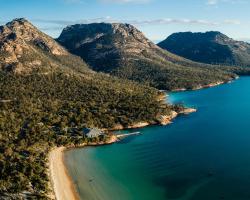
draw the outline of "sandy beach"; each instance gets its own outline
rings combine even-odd
[[[56,199],[57,200],[78,200],[79,198],[73,186],[73,184],[68,174],[64,164],[63,151],[66,149],[63,147],[53,149],[50,153],[49,158],[49,164],[51,179],[52,184]]]
[[[80,198],[76,191],[74,187],[74,185],[67,171],[64,161],[64,150],[66,150],[66,147],[59,147],[50,151],[49,158],[49,167],[50,179],[55,197],[56,200],[79,200]],[[104,143],[100,142],[101,143],[89,143],[88,146],[97,146],[111,144],[116,142],[120,139],[116,136],[112,136],[109,140]],[[82,144],[78,146],[74,146],[73,148],[81,148],[87,145],[88,144]]]

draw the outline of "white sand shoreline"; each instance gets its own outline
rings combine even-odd
[[[56,200],[78,200],[80,199],[75,189],[70,176],[68,174],[64,161],[64,151],[67,149],[64,147],[59,147],[51,150],[49,154],[49,165],[50,177],[55,197]]]
[[[75,186],[70,175],[68,173],[64,160],[64,151],[71,148],[83,148],[87,146],[98,146],[111,144],[116,142],[120,139],[116,136],[112,136],[109,141],[98,143],[92,143],[88,144],[88,145],[84,143],[80,145],[76,146],[62,147],[57,147],[52,149],[49,154],[49,166],[50,182],[53,190],[54,198],[57,200],[79,200],[80,198],[75,188]]]

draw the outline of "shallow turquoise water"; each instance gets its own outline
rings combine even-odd
[[[68,151],[65,156],[67,166],[80,194],[82,199],[89,200],[214,200],[218,199],[235,200],[250,200],[250,77],[244,77],[232,83],[213,88],[196,91],[174,93],[170,94],[169,100],[174,103],[179,102],[198,108],[198,112],[187,116],[180,117],[169,126],[153,126],[141,129],[143,135],[130,137],[117,144],[95,148],[87,148]]]

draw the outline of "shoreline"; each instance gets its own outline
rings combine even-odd
[[[57,147],[50,150],[49,157],[49,169],[50,179],[51,185],[53,189],[54,199],[59,200],[79,200],[80,198],[76,190],[73,182],[72,179],[68,173],[65,163],[64,158],[64,151],[68,148],[64,147]]]
[[[49,172],[50,182],[53,192],[52,199],[61,200],[79,200],[80,198],[73,181],[71,177],[68,172],[64,158],[64,152],[68,150],[73,149],[79,148],[101,146],[113,144],[117,142],[126,137],[130,136],[130,134],[123,134],[125,135],[119,134],[121,135],[112,135],[110,139],[106,142],[92,143],[85,143],[77,145],[72,145],[52,148],[49,153],[48,159],[49,163]],[[158,125],[168,125],[172,123],[172,120],[181,115],[187,115],[191,113],[196,112],[196,109],[190,108],[186,108],[186,109],[178,113],[175,112],[168,116],[163,116],[163,121]],[[142,122],[141,122],[139,127],[131,126],[129,128],[118,129],[120,130],[124,130],[128,129],[141,128],[151,125],[156,125],[148,123]],[[136,134],[140,135],[137,132],[133,134]]]
[[[111,137],[108,141],[104,142],[96,143],[91,143],[87,144],[85,143],[78,145],[65,146],[59,147],[55,147],[50,150],[48,158],[50,184],[52,188],[52,194],[49,196],[53,198],[51,199],[62,200],[80,200],[80,198],[75,186],[75,185],[67,169],[66,164],[64,158],[64,152],[71,149],[82,148],[89,146],[100,146],[112,144],[119,141],[120,140],[118,136],[111,136]]]
[[[220,81],[213,83],[212,83],[205,85],[201,85],[194,88],[189,89],[185,88],[179,88],[168,91],[164,91],[167,92],[180,92],[191,91],[195,91],[199,90],[206,89],[214,87],[225,84],[229,84],[238,79],[239,79],[239,76],[236,77],[231,80],[225,81]]]
[[[64,160],[64,151],[75,148],[83,148],[87,146],[96,146],[109,145],[118,142],[123,137],[112,135],[109,141],[98,143],[94,143],[86,144],[86,143],[78,145],[73,145],[66,147],[57,147],[51,150],[49,154],[49,167],[50,181],[53,191],[54,196],[56,200],[79,200],[80,198],[72,179],[69,174]],[[193,108],[185,108],[184,110],[178,113],[174,111],[172,111],[171,115],[166,116],[162,116],[162,121],[157,124],[161,125],[168,125],[172,123],[172,120],[176,118],[181,115],[187,115],[196,112],[197,110]],[[108,130],[114,131],[130,129],[141,128],[152,125],[156,125],[156,123],[142,122],[126,127],[118,126]],[[237,77],[230,81],[224,82],[220,82],[214,83],[197,88],[189,90],[184,88],[180,89],[172,90],[171,92],[191,91],[214,87],[219,85],[231,83],[232,81],[237,79]]]

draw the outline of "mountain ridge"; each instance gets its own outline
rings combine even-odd
[[[158,44],[160,47],[185,58],[199,62],[210,64],[214,64],[234,66],[249,67],[250,65],[250,44],[246,42],[234,40],[222,33],[217,31],[210,31],[205,33],[199,32],[184,32],[174,33]]]
[[[78,68],[81,71],[88,70],[88,66],[83,60],[78,57],[71,54],[63,47],[52,38],[42,32],[27,20],[23,18],[17,18],[12,21],[7,23],[6,25],[0,26],[0,70],[7,71],[12,71],[16,73],[28,73],[36,70],[45,72],[52,71],[56,68],[62,68],[62,66],[69,71],[71,67],[76,69],[76,65],[82,66]],[[67,60],[75,61],[70,64]]]
[[[95,23],[91,24],[82,24],[72,25],[65,28],[57,40],[58,42],[72,53],[79,56],[88,63],[93,70],[100,71],[123,78],[135,81],[155,87],[159,89],[170,90],[181,88],[185,88],[190,89],[220,81],[226,82],[232,80],[235,76],[234,74],[228,71],[222,71],[215,67],[209,65],[197,63],[173,54],[160,48],[144,36],[144,34],[133,26],[128,24],[116,23],[112,24],[108,23]]]

